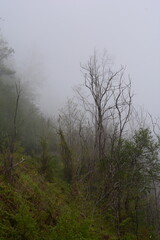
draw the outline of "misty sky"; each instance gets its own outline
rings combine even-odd
[[[141,105],[152,114],[160,116],[160,16],[160,0],[0,0],[0,17],[5,20],[0,23],[2,32],[9,44],[15,51],[15,58],[17,66],[24,75],[32,83],[34,78],[37,85],[41,86],[41,97],[38,99],[42,109],[46,112],[52,114],[63,105],[67,97],[71,97],[73,93],[72,87],[83,82],[83,77],[80,71],[80,63],[86,63],[88,58],[93,52],[95,48],[102,53],[105,48],[113,59],[117,67],[121,65],[127,65],[127,72],[131,75],[136,104]]]

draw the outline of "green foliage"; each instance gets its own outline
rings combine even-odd
[[[87,218],[81,215],[79,210],[68,201],[71,189],[66,183],[57,179],[55,183],[50,183],[48,182],[34,170],[33,170],[27,166],[22,170],[16,172],[19,176],[13,186],[8,185],[4,181],[0,188],[0,239],[20,240],[45,239],[43,240],[54,239],[73,239],[77,240],[81,239],[83,240],[98,239],[91,226],[92,222],[89,218]],[[26,174],[28,170],[31,174]],[[81,200],[79,198],[79,205]]]
[[[14,232],[15,239],[20,240],[36,240],[37,238],[38,228],[36,223],[31,212],[30,211],[29,207],[25,204],[22,204],[19,209],[17,214],[15,215],[14,219],[16,222]]]
[[[57,240],[61,239],[62,240],[91,240],[91,239],[95,240],[97,239],[96,235],[91,232],[91,221],[88,219],[83,219],[77,211],[76,209],[67,209],[63,215],[59,218],[57,226],[54,229],[52,233],[53,239]]]
[[[122,240],[137,240],[137,237],[134,235],[130,233],[131,234],[127,234],[120,239]]]
[[[61,176],[62,178],[62,166],[61,162],[59,158],[55,156],[52,156],[49,152],[49,147],[48,142],[46,138],[42,137],[40,141],[41,150],[40,163],[40,172],[48,181],[52,182],[57,176]]]
[[[35,221],[31,212],[30,211],[29,207],[20,195],[16,192],[9,186],[5,185],[3,185],[0,190],[0,210],[1,208],[0,215],[0,233],[1,239],[9,239],[14,240],[18,239],[19,240],[24,239],[28,240],[31,239],[36,239],[37,231],[37,229]]]

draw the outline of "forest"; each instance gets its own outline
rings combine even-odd
[[[87,62],[80,66],[83,76],[83,83],[73,90],[78,98],[69,98],[65,105],[54,119],[47,117],[40,110],[34,101],[26,85],[17,74],[14,65],[10,63],[10,58],[14,55],[14,51],[8,44],[1,34],[0,39],[0,240],[141,240],[160,240],[160,136],[158,131],[160,126],[157,120],[149,114],[144,118],[134,106],[134,95],[132,91],[132,83],[130,77],[126,76],[125,67],[115,68],[110,62],[106,53],[99,55],[95,50]]]

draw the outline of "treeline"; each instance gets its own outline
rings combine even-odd
[[[40,143],[41,139],[46,137],[46,134],[50,138],[50,142],[54,145],[53,130],[50,120],[45,118],[36,105],[32,100],[31,95],[26,87],[26,83],[24,82],[18,77],[14,68],[9,62],[14,52],[13,49],[9,48],[7,42],[6,43],[1,36],[0,43],[0,113],[1,117],[0,122],[0,151],[3,156],[3,164],[1,161],[1,165],[3,165],[3,171],[7,178],[11,181],[12,175],[13,170],[15,165],[17,166],[22,160],[21,155],[23,155],[23,152],[30,155],[39,154],[41,147]],[[18,160],[15,156],[16,151],[21,153]]]
[[[159,149],[159,136],[155,132],[155,124],[151,117],[151,126],[154,131],[141,120],[139,124],[139,117],[133,105],[133,97],[130,79],[125,80],[125,67],[116,70],[110,63],[106,53],[101,58],[96,51],[86,64],[80,67],[84,75],[84,84],[76,89],[77,100],[69,99],[64,107],[60,112],[57,121],[45,118],[34,103],[30,98],[23,84],[9,64],[8,60],[14,52],[1,37],[0,44],[0,155],[0,167],[1,173],[10,184],[14,186],[15,178],[15,169],[20,167],[31,156],[38,165],[39,174],[43,176],[48,182],[55,182],[55,173],[54,168],[63,169],[63,174],[59,174],[59,178],[63,178],[78,195],[83,194],[85,201],[91,202],[90,213],[94,219],[99,212],[107,227],[108,231],[116,233],[116,239],[158,239],[160,232],[160,211],[159,172],[160,168]],[[102,239],[109,239],[110,235],[105,235]],[[59,162],[55,165],[55,155]],[[90,239],[88,238],[76,238],[79,239]]]

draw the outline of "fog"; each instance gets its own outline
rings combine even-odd
[[[13,0],[0,0],[0,16],[2,19],[0,25],[3,35],[10,45],[15,51],[15,64],[21,77],[26,79],[31,87],[35,88],[38,95],[37,101],[42,111],[50,115],[54,115],[58,109],[62,107],[67,98],[74,95],[73,87],[83,82],[83,76],[80,70],[80,63],[86,63],[89,57],[96,48],[101,53],[105,48],[116,66],[127,65],[127,73],[131,76],[136,105],[140,105],[152,114],[156,116],[160,115],[159,105],[160,99],[159,88],[160,90],[160,73],[159,69],[160,61],[160,0],[154,0],[70,0]]]

